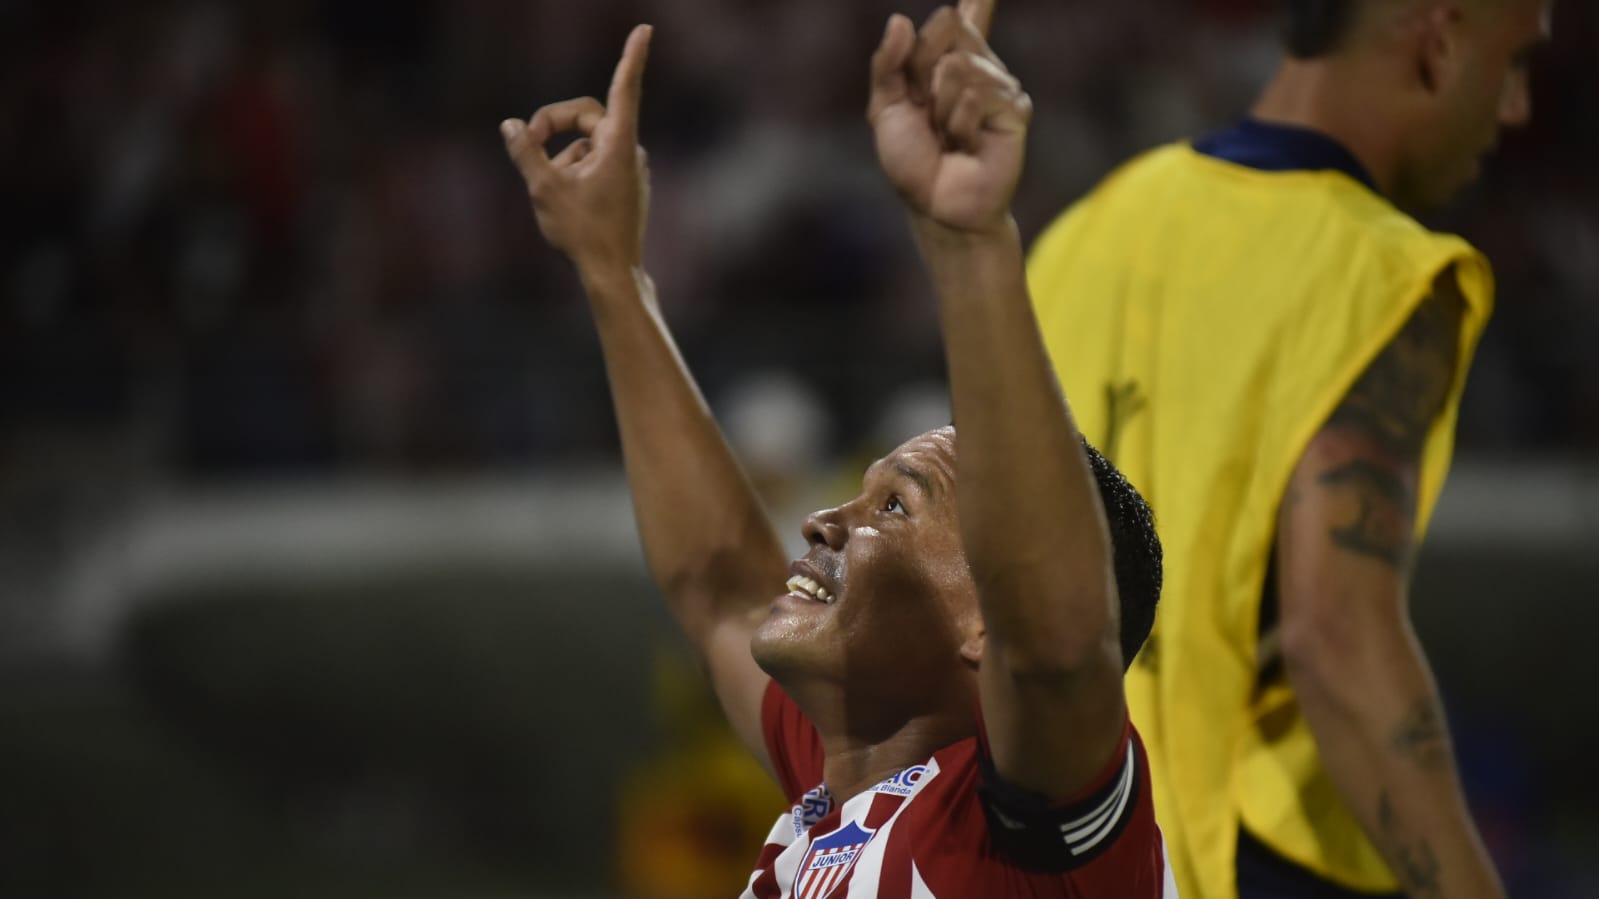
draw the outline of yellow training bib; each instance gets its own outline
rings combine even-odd
[[[1485,259],[1459,238],[1430,232],[1357,181],[1337,171],[1264,172],[1202,155],[1185,144],[1159,148],[1129,163],[1053,224],[1032,249],[1029,284],[1048,349],[1081,428],[1126,474],[1152,504],[1166,552],[1165,588],[1153,635],[1125,679],[1132,715],[1149,748],[1158,817],[1183,895],[1203,899],[1236,897],[1236,835],[1241,824],[1282,855],[1330,880],[1364,891],[1394,890],[1399,886],[1327,778],[1298,704],[1285,684],[1256,697],[1258,619],[1280,498],[1303,451],[1362,372],[1403,326],[1441,273],[1453,267],[1466,300],[1457,380],[1426,446],[1417,521],[1423,532],[1447,471],[1464,372],[1492,307],[1492,277]],[[1258,723],[1272,715],[1270,735]]]

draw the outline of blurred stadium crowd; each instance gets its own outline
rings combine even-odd
[[[660,29],[646,87],[643,139],[650,152],[655,198],[648,254],[669,317],[714,403],[738,406],[739,397],[786,396],[791,414],[752,416],[747,442],[788,421],[772,452],[845,453],[942,377],[936,329],[899,215],[876,171],[861,116],[864,62],[893,3],[855,0],[549,3],[536,0],[315,0],[116,3],[0,3],[0,193],[5,199],[0,318],[0,420],[10,457],[105,454],[166,475],[457,470],[579,458],[615,447],[602,373],[574,277],[538,239],[519,181],[503,157],[495,123],[557,98],[601,91],[627,25],[649,19]],[[1480,186],[1437,222],[1463,233],[1490,254],[1500,279],[1500,305],[1466,398],[1462,448],[1575,451],[1599,448],[1599,152],[1599,10],[1587,2],[1558,7],[1555,46],[1535,67],[1535,125],[1508,138]],[[1039,105],[1019,219],[1030,235],[1119,161],[1158,142],[1200,133],[1241,113],[1276,57],[1269,0],[1010,1],[1001,7],[995,40]]]

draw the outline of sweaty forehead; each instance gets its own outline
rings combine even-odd
[[[942,427],[925,432],[906,441],[876,464],[892,468],[898,466],[908,466],[935,480],[954,482],[956,451],[955,433],[953,427]]]
[[[955,432],[953,426],[944,426],[927,431],[908,439],[891,453],[888,458],[900,457],[907,454],[928,454],[953,461],[955,454]]]

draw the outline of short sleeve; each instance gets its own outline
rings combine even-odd
[[[805,715],[774,679],[769,684],[763,698],[762,713],[763,736],[775,773],[787,799],[792,802],[798,801],[807,791],[823,782],[823,752],[820,737],[814,726]]]

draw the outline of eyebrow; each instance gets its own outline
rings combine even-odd
[[[936,492],[930,479],[920,471],[901,461],[894,461],[891,466],[900,475],[916,483],[924,494],[931,495]]]

